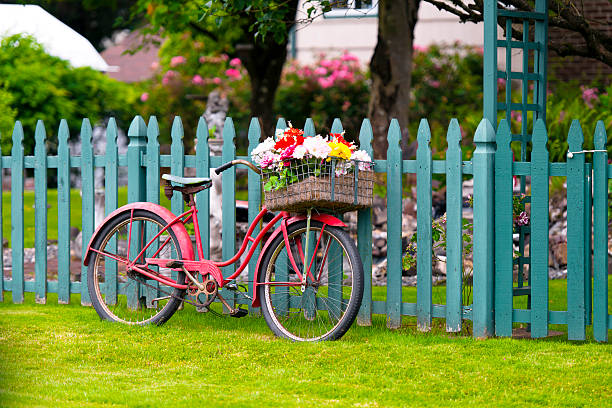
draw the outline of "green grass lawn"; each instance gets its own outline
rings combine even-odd
[[[35,305],[32,294],[26,295],[26,304],[14,305],[8,299],[0,305],[0,407],[210,406],[247,407],[357,406],[362,407],[406,406],[539,406],[596,407],[611,406],[612,384],[612,350],[609,345],[590,342],[570,342],[563,336],[537,340],[491,339],[485,341],[443,333],[443,320],[436,320],[432,333],[418,333],[414,318],[405,318],[401,330],[386,330],[384,316],[375,316],[373,327],[353,326],[340,341],[314,344],[292,343],[273,336],[262,318],[250,317],[239,319],[197,313],[189,304],[162,327],[131,327],[100,321],[93,309],[80,306],[78,296],[73,296],[71,305],[57,305],[56,295],[50,295],[47,305]],[[565,281],[550,282],[554,292],[563,290]],[[407,301],[415,295],[415,288],[406,288]]]

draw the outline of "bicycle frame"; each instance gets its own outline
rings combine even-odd
[[[177,216],[166,217],[167,225],[160,230],[154,237],[150,239],[133,260],[126,259],[91,248],[91,242],[88,250],[126,264],[126,267],[140,273],[148,278],[178,289],[188,289],[190,283],[180,283],[149,268],[152,265],[165,268],[168,263],[178,260],[187,271],[199,273],[203,276],[209,274],[221,288],[240,275],[242,271],[246,268],[256,249],[269,231],[281,220],[281,225],[275,229],[266,242],[258,260],[256,270],[259,271],[262,258],[270,244],[279,234],[283,234],[286,246],[290,247],[287,232],[287,226],[294,222],[306,219],[305,215],[290,216],[288,212],[280,212],[253,238],[253,231],[263,218],[269,212],[264,206],[249,227],[239,250],[233,257],[227,260],[218,262],[204,259],[202,242],[200,236],[200,229],[195,205],[191,205],[189,210]],[[197,253],[200,260],[186,259],[160,259],[156,257],[169,241],[170,236],[161,244],[151,258],[143,258],[144,254],[159,237],[170,229],[176,231],[177,227],[184,231],[184,226],[189,220],[193,221]],[[300,286],[305,279],[302,272],[297,266],[292,251],[288,251],[290,263],[299,278],[299,282],[274,282],[278,286]],[[224,279],[220,268],[236,263],[246,250],[249,242],[253,242],[247,254],[245,260],[235,272]],[[323,228],[328,225],[337,226],[346,226],[339,219],[327,214],[316,214],[312,218],[323,222]],[[313,281],[317,279],[310,271],[313,261],[308,262],[307,269],[304,257],[304,252],[300,240],[296,243],[301,262],[305,265],[304,274]],[[131,240],[134,211],[138,208],[136,203],[122,207],[126,211],[130,211],[130,221],[128,246]],[[179,245],[183,253],[193,253],[191,240],[179,239]],[[255,306],[258,302],[256,293],[252,301]],[[111,216],[98,227],[100,231]],[[256,273],[255,280],[255,285],[266,284],[257,282],[258,277]],[[315,247],[315,254],[320,242],[320,237]],[[170,268],[175,271],[179,271],[183,268]],[[122,212],[121,208],[111,215]],[[129,247],[127,253],[130,253]]]

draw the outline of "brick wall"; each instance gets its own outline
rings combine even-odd
[[[553,83],[557,81],[579,80],[581,83],[588,84],[595,80],[608,84],[612,81],[612,68],[596,60],[590,58],[574,57],[560,57],[551,51],[549,52],[549,81]],[[609,0],[583,0],[584,14],[588,21],[599,30],[603,30],[612,35],[612,2]],[[564,30],[557,28],[549,28],[549,40],[557,43],[562,42],[573,44],[584,44],[584,41],[580,35]],[[579,7],[581,2],[577,2]]]

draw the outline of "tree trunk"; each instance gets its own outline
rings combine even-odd
[[[408,121],[411,83],[414,28],[418,18],[418,11],[420,0],[380,0],[378,4],[378,41],[370,63],[372,82],[372,92],[369,105],[368,113],[373,129],[374,137],[373,144],[375,159],[385,159],[387,150],[387,131],[391,119],[396,117],[402,130],[402,146],[406,145],[408,137]]]
[[[256,38],[252,35],[249,36],[249,43],[244,48],[243,63],[249,74],[251,82],[251,95],[250,106],[252,115],[260,118],[262,122],[264,135],[273,137],[275,122],[274,101],[276,92],[280,82],[283,67],[287,57],[287,48],[290,30],[293,24],[287,24],[285,36],[281,43],[277,42],[271,33],[263,42],[260,38]],[[289,10],[287,14],[289,20],[294,21],[297,10],[298,0],[289,0],[285,6]],[[253,19],[249,24],[254,24]],[[241,54],[240,50],[236,51]]]

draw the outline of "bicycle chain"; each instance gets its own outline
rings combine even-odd
[[[220,317],[226,317],[224,314],[216,312],[208,306],[213,303],[216,297],[216,293],[210,302],[205,303],[207,304],[195,302],[182,298],[171,293],[169,293],[162,289],[149,284],[144,281],[132,278],[133,280],[146,286],[150,288],[155,289],[162,293],[171,297],[190,304],[198,308],[204,308],[208,312]],[[238,291],[239,294],[243,292]],[[249,295],[244,295],[247,296]]]

